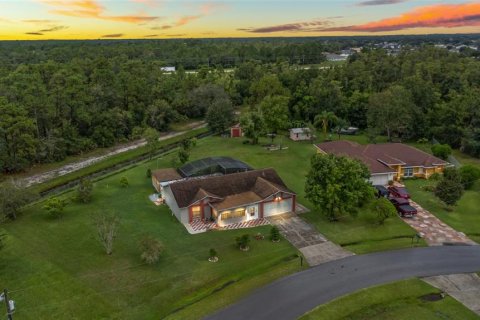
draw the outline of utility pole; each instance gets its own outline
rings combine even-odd
[[[10,308],[10,305],[8,297],[8,290],[5,288],[3,292],[3,298],[5,302],[7,314],[7,319],[9,320],[13,320],[12,311]]]

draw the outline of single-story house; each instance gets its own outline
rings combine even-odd
[[[185,224],[201,220],[214,220],[220,226],[243,222],[289,212],[294,212],[296,204],[296,194],[287,188],[274,169],[263,169],[240,172],[224,175],[214,175],[174,180],[169,183],[162,183],[161,196],[179,221]],[[172,174],[171,179],[176,177]]]
[[[309,128],[293,128],[289,130],[290,134],[290,139],[297,141],[310,140],[312,137],[311,133]]]
[[[241,127],[240,124],[236,124],[230,128],[230,136],[233,138],[237,137],[241,137],[243,136],[243,132]]]
[[[325,154],[333,154],[341,156],[346,156],[360,160],[370,169],[371,175],[370,181],[375,185],[386,185],[390,181],[395,181],[403,178],[414,177],[429,178],[432,174],[443,172],[445,167],[451,166],[451,164],[445,161],[416,148],[400,143],[390,143],[361,145],[350,141],[341,140],[321,143],[316,145],[317,152]]]

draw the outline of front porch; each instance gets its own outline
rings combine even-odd
[[[231,230],[238,229],[251,228],[270,224],[266,219],[262,218],[261,219],[257,219],[241,222],[229,224],[223,227],[219,226],[216,222],[212,221],[204,221],[201,219],[195,219],[190,223],[184,223],[184,225],[190,234],[196,234],[206,232],[212,230]]]

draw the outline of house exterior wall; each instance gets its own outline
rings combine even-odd
[[[153,187],[155,188],[158,193],[162,192],[161,191],[161,187],[160,184],[157,180],[155,176],[152,175],[151,178]]]
[[[163,190],[162,195],[165,200],[165,203],[168,205],[172,212],[180,222],[185,223],[189,223],[189,213],[188,208],[179,208],[172,193],[170,188],[167,186],[163,188]]]
[[[216,221],[219,226],[224,226],[235,223],[239,223],[257,219],[259,218],[259,204],[250,204],[252,205],[242,206],[222,211],[217,213],[217,219]],[[230,218],[226,219],[222,219],[222,214],[225,213],[229,213],[235,211],[239,209],[245,209],[245,215],[241,217]],[[250,215],[250,209],[254,210],[254,216]]]

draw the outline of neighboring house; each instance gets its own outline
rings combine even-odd
[[[293,128],[289,130],[290,132],[290,139],[295,140],[293,141],[311,140],[312,136],[309,128]]]
[[[240,124],[236,124],[230,128],[230,136],[233,138],[237,137],[241,137],[243,136],[243,132],[241,127]]]
[[[341,140],[322,143],[315,145],[319,153],[328,154],[333,154],[341,156],[346,156],[357,159],[365,163],[370,170],[371,174],[370,182],[375,185],[386,185],[391,180],[395,181],[402,178],[415,177],[428,178],[435,173],[443,172],[444,168],[452,165],[447,162],[425,152],[410,146],[399,143],[390,143],[361,145],[354,142]]]
[[[179,221],[185,224],[200,220],[213,220],[220,226],[243,222],[289,212],[294,212],[296,204],[296,195],[288,189],[274,169],[262,169],[235,173],[224,175],[214,175],[192,178],[186,178],[162,184],[161,192],[165,202],[170,208]]]
[[[347,54],[342,54],[326,53],[325,55],[327,60],[330,61],[336,62],[339,61],[346,61],[348,59],[349,55]]]

